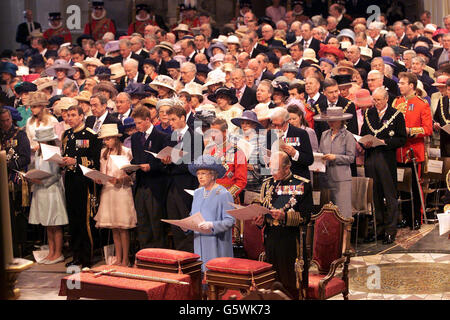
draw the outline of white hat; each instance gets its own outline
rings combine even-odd
[[[122,65],[122,63],[116,63],[111,65],[110,64],[109,68],[111,71],[111,77],[109,77],[113,80],[115,80],[122,77],[126,75],[125,71]]]
[[[120,137],[123,135],[119,133],[117,123],[112,123],[110,124],[103,124],[100,129],[99,133],[98,138],[101,139],[108,137]]]
[[[268,104],[264,103],[260,103],[255,106],[255,108],[251,111],[254,111],[256,113],[258,121],[270,119],[272,113],[268,106]]]
[[[314,50],[315,49],[308,48],[304,50],[303,55],[303,59],[306,60],[310,60],[316,63],[318,63],[318,60],[316,58],[316,54]]]
[[[372,58],[373,54],[372,50],[370,48],[366,47],[359,47],[360,49],[360,54],[363,56],[367,57]]]
[[[225,55],[223,54],[219,53],[210,58],[210,64],[209,62],[208,66],[210,69],[214,69],[214,63],[219,62],[223,62],[224,60]]]
[[[184,92],[192,96],[192,95],[203,96],[202,92],[203,88],[203,86],[197,83],[193,82],[189,83],[187,83],[185,87],[180,91],[180,93]]]
[[[340,41],[340,46],[342,50],[345,50],[349,48],[352,44],[350,41],[342,41],[341,43]]]
[[[159,75],[148,85],[152,88],[156,90],[158,90],[157,86],[160,86],[165,87],[175,92],[176,90],[174,86],[174,80],[168,76],[164,75]]]
[[[226,75],[223,71],[219,69],[212,70],[214,71],[209,72],[205,83],[203,86],[203,88],[207,88],[207,87],[212,85],[221,83],[225,83],[226,81],[225,79]]]
[[[230,37],[229,35],[226,41],[226,44],[235,44],[240,45],[240,42],[238,37],[234,35],[230,35]]]
[[[215,39],[214,39],[210,42],[215,43],[219,42],[223,43],[226,43],[228,39],[228,37],[224,35],[219,35],[219,37]]]
[[[435,25],[431,24],[427,24],[424,28],[424,30],[428,30],[434,33],[437,29]]]
[[[90,57],[87,57],[82,63],[84,66],[93,65],[97,67],[101,66],[105,66],[104,65],[99,59]]]

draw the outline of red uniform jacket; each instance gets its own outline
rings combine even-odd
[[[206,153],[220,159],[223,165],[227,170],[224,176],[216,181],[219,184],[223,186],[236,198],[241,191],[246,187],[247,181],[247,161],[244,153],[235,146],[230,143],[225,143],[220,146],[215,146],[205,152]]]
[[[144,35],[145,27],[148,25],[158,26],[155,20],[147,19],[149,20],[141,21],[137,21],[133,23],[130,24],[128,28],[128,35],[130,35],[136,32],[142,34],[140,35]]]
[[[393,107],[401,110],[405,118],[406,128],[409,128],[410,132],[408,136],[406,144],[404,146],[397,149],[397,162],[402,163],[409,162],[407,155],[408,150],[412,147],[417,162],[423,162],[425,159],[425,150],[424,137],[432,135],[432,118],[431,109],[428,103],[418,96],[411,96],[409,97],[400,97],[394,100]]]
[[[67,43],[67,42],[71,43],[72,41],[72,37],[70,32],[67,28],[62,26],[63,27],[61,27],[57,29],[51,29],[53,28],[48,29],[44,32],[43,37],[48,40],[54,36],[59,36],[64,38],[64,42]]]
[[[113,21],[111,19],[104,17],[106,18],[104,18],[100,20],[94,20],[90,23],[85,24],[84,33],[90,35],[96,40],[101,40],[104,34],[108,32],[112,32],[115,36],[116,30],[115,25]]]

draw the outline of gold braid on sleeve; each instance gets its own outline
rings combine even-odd
[[[300,214],[301,213],[297,212],[292,208],[290,208],[286,213],[286,226],[296,226],[300,225],[303,221],[303,219]]]

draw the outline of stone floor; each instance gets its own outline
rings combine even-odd
[[[349,300],[450,300],[450,241],[447,234],[440,236],[436,225],[424,225],[419,232],[404,235],[406,240],[412,237],[417,240],[415,243],[402,246],[405,242],[384,245],[380,242],[368,244],[359,243],[356,252],[356,256],[351,258],[351,263],[349,269]],[[19,276],[17,286],[21,292],[20,300],[62,300],[66,298],[58,296],[60,281],[66,274],[64,263],[52,265],[42,265],[36,264]],[[333,298],[333,300],[343,300],[342,294]],[[97,265],[102,265],[103,261],[98,261]]]

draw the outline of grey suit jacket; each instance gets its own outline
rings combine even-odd
[[[352,133],[344,128],[343,127],[333,140],[331,138],[331,129],[325,131],[322,135],[319,148],[319,152],[325,154],[332,154],[336,155],[336,159],[333,161],[327,161],[326,168],[326,173],[328,180],[334,182],[347,181],[352,179],[350,165],[355,161],[356,145],[356,141]]]

